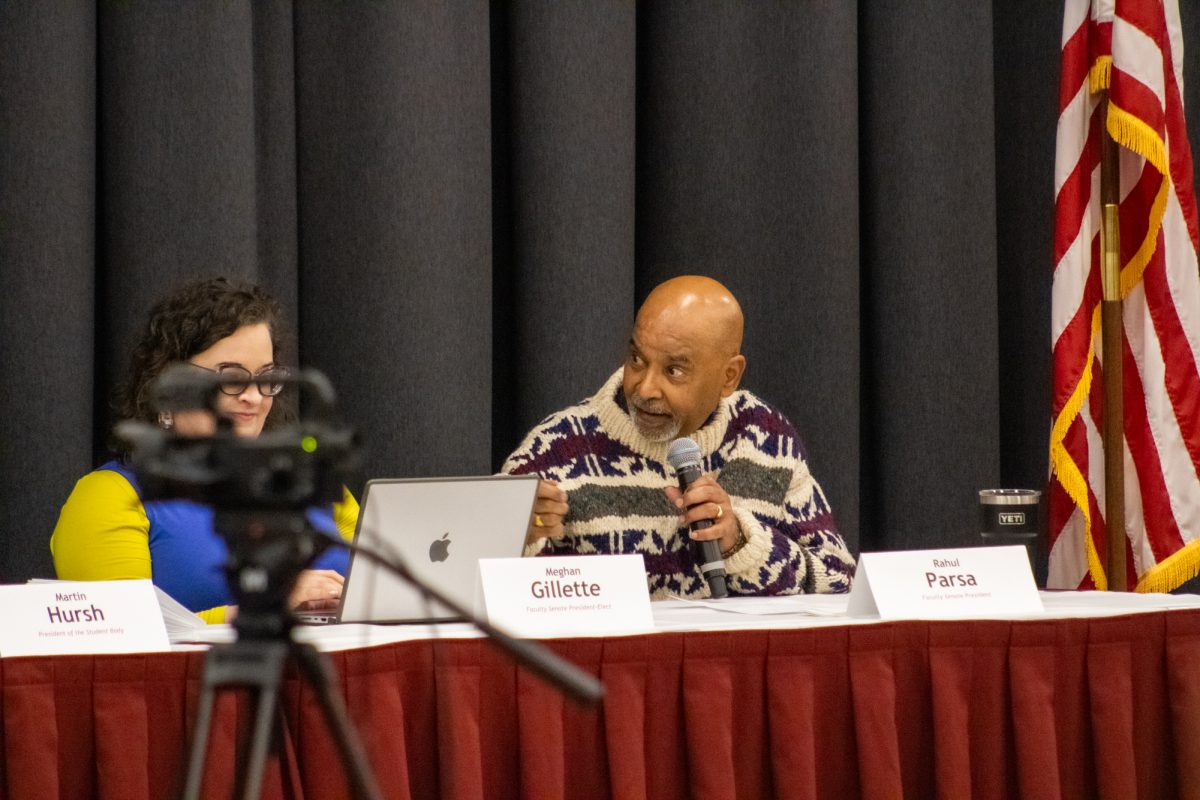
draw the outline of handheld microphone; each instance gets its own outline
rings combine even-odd
[[[676,472],[680,490],[685,492],[691,484],[701,476],[701,452],[699,446],[691,438],[683,437],[673,441],[668,451],[667,460]],[[702,540],[694,542],[698,550],[701,571],[708,583],[712,597],[717,598],[727,597],[726,574],[718,540]],[[703,519],[691,524],[691,530],[700,530],[713,526],[712,519]]]

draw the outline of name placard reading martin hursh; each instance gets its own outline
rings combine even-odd
[[[131,580],[82,582],[53,581],[0,586],[0,605],[7,609],[5,622],[0,628],[0,657],[66,654],[100,654],[169,651],[170,647],[159,605],[151,580]]]

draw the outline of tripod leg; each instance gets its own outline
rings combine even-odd
[[[242,797],[246,800],[256,800],[260,797],[263,774],[268,752],[277,705],[278,689],[277,677],[276,682],[266,682],[260,687],[257,699],[254,725],[252,730],[248,761],[245,768],[245,779]]]
[[[259,797],[278,702],[279,688],[285,662],[291,650],[290,642],[274,640],[238,640],[231,644],[214,646],[207,654],[202,679],[202,686],[190,757],[184,800],[199,800],[204,771],[216,693],[223,686],[241,686],[251,690],[255,710],[247,760],[239,766],[234,796],[254,800]]]
[[[207,747],[215,698],[215,687],[206,664],[202,681],[202,685],[196,719],[193,730],[193,739],[189,759],[187,777],[183,799],[188,800],[199,800],[204,770]]]
[[[347,710],[339,695],[334,692],[332,686],[332,671],[323,655],[311,645],[292,642],[292,651],[301,672],[313,688],[322,709],[324,717],[335,739],[344,767],[347,771],[354,797],[360,800],[380,800],[381,795],[368,765],[362,745],[350,724]]]

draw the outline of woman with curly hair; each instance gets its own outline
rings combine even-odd
[[[217,278],[191,283],[155,305],[134,349],[127,379],[116,388],[115,406],[121,418],[154,422],[185,437],[211,436],[216,422],[206,411],[157,413],[152,406],[150,392],[156,377],[171,364],[183,362],[224,376],[215,411],[230,420],[235,435],[255,438],[287,412],[275,400],[283,386],[278,382],[280,310],[276,301],[258,286]],[[113,444],[118,456],[79,480],[63,507],[49,544],[60,580],[148,579],[208,622],[229,621],[232,597],[223,572],[227,550],[223,540],[213,529],[213,509],[187,500],[142,501],[136,479],[119,442]],[[343,550],[329,550],[299,576],[288,602],[292,608],[310,610],[332,608],[339,601],[347,559]],[[348,491],[340,504],[308,514],[319,528],[351,538],[359,507]]]

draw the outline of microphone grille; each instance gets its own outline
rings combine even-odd
[[[689,437],[682,437],[672,442],[668,451],[667,459],[671,466],[677,471],[688,465],[701,463],[701,451],[699,445]]]

